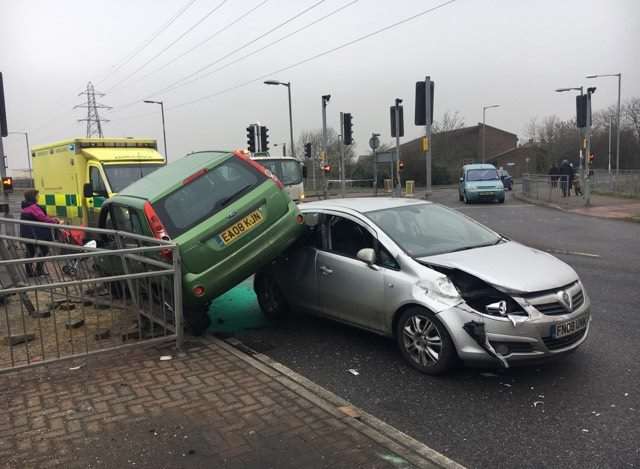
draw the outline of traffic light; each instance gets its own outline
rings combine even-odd
[[[343,139],[343,143],[346,145],[351,145],[353,142],[353,130],[352,117],[351,113],[343,113],[343,123],[342,121],[343,127],[342,131]]]
[[[425,81],[417,82],[416,83],[415,114],[414,112],[415,121],[415,125],[427,125],[426,114],[426,85]],[[434,105],[434,82],[429,80],[430,86],[430,118],[429,123],[433,123]]]
[[[2,180],[2,187],[4,192],[12,192],[13,190],[13,182],[12,177],[3,177]]]
[[[396,138],[396,106],[391,106],[390,109],[391,134],[392,137]],[[398,102],[399,124],[399,137],[404,137],[403,108]],[[401,101],[402,100],[396,100]]]
[[[312,145],[310,142],[304,144],[304,153],[305,157],[310,159],[312,156]]]
[[[266,126],[260,126],[260,135],[261,145],[260,151],[263,152],[267,152],[269,148],[268,134],[269,130]]]
[[[255,153],[257,149],[256,146],[256,137],[255,130],[256,126],[252,125],[251,125],[246,129],[247,131],[247,147],[251,153]]]
[[[324,164],[326,165],[322,166],[322,170],[326,173],[330,173],[331,169],[331,165],[329,164]]]
[[[404,168],[404,161],[400,160],[398,164],[398,167],[401,172]]]

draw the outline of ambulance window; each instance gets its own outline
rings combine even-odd
[[[99,194],[103,194],[107,192],[105,185],[98,168],[94,166],[90,166],[90,180],[92,189],[94,193]]]

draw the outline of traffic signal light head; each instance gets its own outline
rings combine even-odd
[[[2,188],[4,192],[12,192],[13,190],[13,182],[12,177],[3,177],[2,180]]]
[[[329,164],[325,164],[322,168],[322,169],[325,173],[329,173],[331,170],[331,165]]]
[[[311,158],[312,156],[312,145],[309,141],[309,143],[305,143],[304,148],[304,154],[306,158]]]
[[[349,113],[343,113],[343,130],[342,128],[343,135],[343,141],[345,145],[351,145],[353,142],[353,132],[352,115]]]
[[[261,146],[260,151],[263,152],[267,152],[269,148],[268,134],[269,130],[266,126],[260,126],[260,134]]]
[[[401,172],[404,168],[404,161],[400,160],[399,163],[399,170],[401,170]]]
[[[247,147],[251,153],[255,153],[257,149],[256,148],[256,141],[255,126],[251,125],[247,127]]]

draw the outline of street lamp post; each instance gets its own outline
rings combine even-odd
[[[621,73],[615,74],[609,74],[589,75],[585,77],[589,79],[604,77],[618,77],[618,93],[616,127],[617,127],[616,144],[616,176],[620,175],[619,174],[620,154],[620,146],[621,124]]]
[[[291,94],[291,82],[282,82],[274,80],[268,80],[263,82],[264,84],[271,85],[281,85],[287,87],[288,95],[288,100],[290,135],[290,150],[291,156],[295,158],[295,153],[293,131],[292,109]]]
[[[168,160],[168,155],[166,139],[165,117],[164,112],[164,108],[163,101],[144,100],[144,103],[155,104],[159,104],[161,107],[162,124],[163,132],[164,151],[165,153],[165,165],[167,164]]]
[[[29,173],[30,178],[33,179],[31,160],[31,156],[30,147],[29,143],[28,132],[24,131],[9,131],[8,134],[21,134],[25,136],[27,152],[27,158]]]
[[[483,118],[482,141],[482,163],[485,163],[486,155],[486,128],[485,124],[486,112],[487,109],[500,107],[499,103],[493,105],[489,105],[483,106]]]

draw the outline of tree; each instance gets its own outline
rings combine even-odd
[[[296,154],[300,155],[304,155],[304,143],[312,143],[312,156],[315,161],[319,161],[320,154],[323,148],[322,129],[315,129],[313,130],[305,130],[301,132],[296,147]],[[331,179],[338,179],[338,171],[341,151],[340,147],[341,143],[337,131],[330,127],[327,130],[327,144],[328,162],[332,167]],[[345,165],[345,174],[349,177],[356,159],[352,145],[344,145]]]
[[[636,142],[640,145],[640,97],[633,97],[626,102],[621,111],[624,117],[628,124],[631,128],[636,139]]]
[[[452,112],[447,110],[440,121],[434,121],[432,128],[432,133],[439,133],[446,132],[459,129],[465,127],[464,118],[460,115],[459,111]]]

